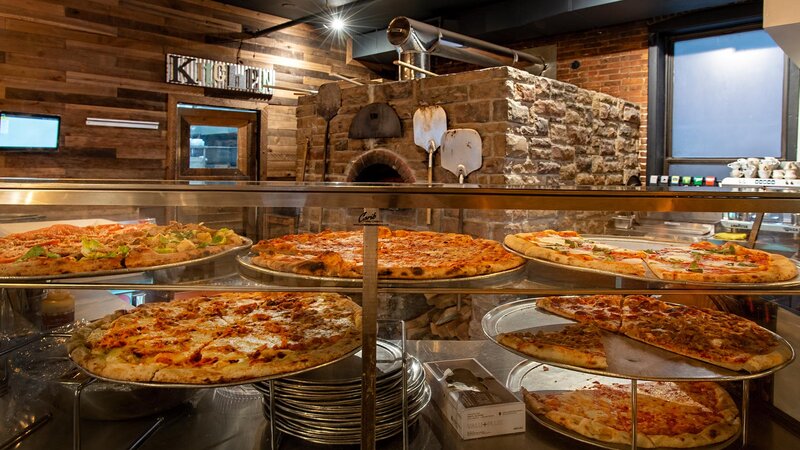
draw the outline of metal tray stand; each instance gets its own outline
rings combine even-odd
[[[588,385],[594,381],[619,383],[627,381],[631,385],[632,436],[636,436],[636,387],[639,380],[680,382],[685,381],[741,381],[743,385],[741,411],[741,439],[744,446],[747,441],[748,410],[749,404],[749,380],[772,374],[791,363],[795,357],[795,352],[788,342],[776,334],[772,333],[778,342],[778,350],[786,356],[786,361],[780,365],[758,373],[737,372],[669,352],[620,335],[604,332],[603,343],[607,352],[608,369],[604,370],[587,368],[537,359],[504,346],[497,341],[497,336],[502,333],[520,331],[530,332],[558,330],[574,322],[536,307],[536,299],[524,299],[500,305],[485,315],[482,320],[482,328],[487,337],[505,349],[528,360],[521,363],[511,372],[507,381],[507,387],[521,397],[520,386],[532,391],[553,391],[574,390]],[[628,447],[594,440],[573,432],[547,419],[531,414],[535,419],[547,427],[572,438],[597,446],[614,449],[637,448],[635,440]],[[722,448],[735,440],[734,438],[720,446],[698,447],[703,450]]]

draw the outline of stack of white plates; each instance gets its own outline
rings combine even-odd
[[[294,377],[275,380],[275,425],[279,431],[312,442],[324,444],[356,444],[361,442],[361,352],[336,363]],[[399,347],[387,341],[378,341],[376,387],[376,439],[385,439],[402,431],[402,353]],[[418,360],[410,356],[407,360],[407,399],[409,423],[413,423],[430,400],[430,389],[425,381],[424,370]],[[255,386],[264,393],[264,415],[270,420],[269,383],[259,383]]]

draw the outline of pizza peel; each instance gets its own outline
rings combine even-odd
[[[472,129],[452,129],[446,131],[442,139],[441,149],[441,163],[442,167],[457,176],[460,184],[463,184],[466,176],[478,169],[482,166],[482,141],[480,136],[476,130]],[[459,232],[463,232],[463,209],[459,209]]]
[[[425,106],[416,110],[413,117],[413,121],[414,141],[416,145],[424,149],[428,154],[428,184],[432,184],[433,164],[434,153],[441,144],[443,136],[447,128],[446,114],[443,108],[439,106]],[[426,223],[431,225],[431,209],[427,209],[426,216]]]
[[[457,176],[460,184],[463,184],[466,176],[478,169],[482,166],[482,141],[480,136],[476,130],[472,129],[452,129],[446,131],[442,139],[441,148],[441,163],[442,167]]]

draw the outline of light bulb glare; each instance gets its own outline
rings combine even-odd
[[[336,17],[331,20],[330,25],[331,28],[336,31],[340,31],[344,30],[345,26],[345,25],[344,21],[340,18]]]

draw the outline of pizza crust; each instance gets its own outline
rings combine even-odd
[[[608,366],[606,358],[604,354],[593,349],[579,349],[551,343],[535,343],[529,342],[512,333],[504,333],[497,336],[496,340],[501,344],[538,359],[581,367],[601,369],[606,369]]]

